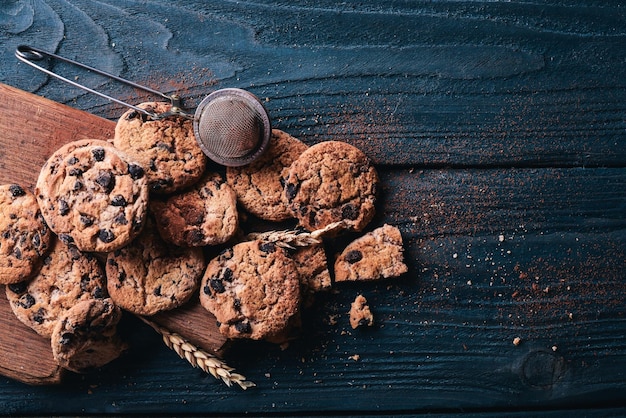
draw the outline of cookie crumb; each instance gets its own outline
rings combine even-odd
[[[520,345],[522,340],[521,339],[520,337],[515,337],[513,340],[513,344],[514,346],[518,346]]]
[[[354,301],[351,305],[350,316],[350,323],[353,330],[361,326],[372,326],[374,319],[366,299],[363,295],[358,295]]]

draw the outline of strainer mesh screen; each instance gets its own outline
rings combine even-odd
[[[214,154],[227,158],[238,158],[243,157],[256,149],[261,137],[263,123],[257,110],[251,107],[239,98],[230,96],[219,98],[211,102],[203,109],[198,121],[198,133],[200,140],[208,150]]]

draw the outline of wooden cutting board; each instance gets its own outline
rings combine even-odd
[[[113,136],[116,123],[0,83],[0,100],[3,104],[0,110],[0,184],[16,183],[33,191],[41,167],[50,155],[64,143],[85,138],[110,140]],[[0,374],[30,384],[55,384],[61,382],[64,372],[53,359],[49,341],[41,337],[16,319],[7,301],[4,289],[0,289]],[[227,341],[218,331],[215,318],[200,306],[197,299],[182,308],[166,313],[161,313],[149,319],[160,326],[178,334],[200,348],[217,355],[222,354]]]

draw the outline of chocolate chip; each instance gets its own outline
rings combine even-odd
[[[235,298],[233,302],[233,306],[236,311],[240,311],[241,309],[241,300],[237,298]]]
[[[123,207],[127,206],[127,202],[123,195],[117,195],[112,198],[111,203],[112,206],[119,206]]]
[[[211,296],[212,294],[212,292],[210,287],[208,284],[204,286],[203,291],[205,294]]]
[[[342,219],[355,220],[359,217],[359,210],[353,204],[347,203],[349,204],[344,205],[341,210],[342,215]]]
[[[156,287],[153,291],[153,294],[156,296],[161,296],[161,286]]]
[[[89,288],[89,286],[91,279],[90,275],[87,273],[86,273],[82,275],[80,281],[80,288],[82,292],[86,292]]]
[[[92,150],[92,154],[95,160],[98,161],[103,161],[105,157],[105,152],[104,148],[99,147]]]
[[[68,204],[65,200],[61,199],[60,199],[58,203],[59,207],[58,206],[58,211],[60,216],[65,216],[69,213],[70,209]]]
[[[217,278],[213,278],[209,280],[210,287],[217,293],[222,293],[226,290],[221,279]]]
[[[87,227],[92,225],[94,223],[94,219],[91,217],[87,215],[81,215],[80,217],[80,221],[83,225]]]
[[[67,164],[72,165],[78,164],[79,160],[76,156],[72,156],[67,160]]]
[[[149,167],[151,171],[157,171],[156,161],[155,159],[151,159],[149,162]]]
[[[69,170],[68,173],[69,176],[74,176],[74,177],[82,175],[84,171],[82,169],[78,168],[73,168]]]
[[[300,185],[299,183],[293,184],[295,183],[287,183],[285,187],[284,186],[285,191],[285,195],[287,198],[290,203],[296,196],[298,192]]]
[[[73,187],[73,191],[78,191],[82,189],[83,187],[83,183],[81,181],[77,180],[74,184]]]
[[[222,280],[224,280],[230,283],[233,279],[233,271],[229,268],[227,267],[222,270],[222,277],[221,275]]]
[[[137,118],[139,116],[139,112],[132,110],[126,115],[125,119],[127,120],[131,120]]]
[[[108,243],[112,242],[115,238],[115,236],[113,232],[107,229],[100,229],[98,235],[98,239],[104,243]]]
[[[101,299],[105,297],[105,293],[102,287],[98,286],[93,290],[92,294],[94,298]]]
[[[22,307],[26,309],[28,309],[32,307],[36,302],[35,298],[29,293],[25,293],[18,301],[18,304]]]
[[[44,321],[45,312],[47,312],[42,308],[41,307],[33,317],[33,320],[39,324],[43,323]]]
[[[106,192],[106,193],[110,193],[113,189],[115,186],[115,176],[111,173],[107,171],[103,171],[95,180],[95,182],[103,188]]]
[[[124,212],[120,212],[114,219],[114,220],[117,224],[124,225],[128,224],[128,221],[126,217]]]
[[[362,260],[363,256],[362,252],[357,250],[351,250],[346,254],[345,259],[348,263],[353,264],[361,260]]]
[[[252,330],[249,322],[245,320],[241,320],[243,321],[236,322],[234,325],[235,329],[240,333],[244,333],[247,334],[251,333]]]
[[[260,252],[261,251],[267,253],[272,253],[276,251],[276,247],[275,243],[271,242],[264,242],[259,245]]]
[[[205,236],[202,230],[197,229],[193,229],[187,234],[188,240],[191,243],[199,243],[203,241],[205,237]]]
[[[63,234],[63,233],[58,235],[59,238],[64,244],[69,245],[73,244],[74,242],[73,236],[72,238],[70,234]]]
[[[155,192],[157,192],[161,191],[166,188],[169,187],[173,186],[173,179],[169,178],[165,179],[157,179],[156,182],[152,182],[150,185],[151,190]]]
[[[23,188],[16,184],[12,184],[9,186],[9,190],[11,193],[12,197],[17,197],[25,195],[26,193]]]
[[[218,254],[218,257],[221,262],[224,261],[231,259],[233,256],[233,252],[232,248],[227,248],[223,250]]]
[[[14,257],[18,260],[21,260],[22,258],[22,252],[20,248],[19,247],[15,247],[13,251],[13,253]]]
[[[172,146],[163,142],[159,142],[156,144],[156,148],[163,150],[164,150],[170,153],[174,152],[174,150]]]
[[[35,233],[32,238],[32,242],[34,246],[34,247],[38,249],[42,245],[40,233]]]
[[[63,345],[67,345],[71,344],[74,338],[74,334],[70,333],[64,333],[61,335],[60,344]]]
[[[308,216],[309,220],[308,221],[310,226],[314,226],[317,224],[316,213],[315,211],[311,211]]]
[[[130,163],[128,166],[128,171],[132,179],[136,180],[142,178],[144,175],[144,169],[140,166],[136,164]]]
[[[14,293],[19,294],[26,292],[28,284],[28,282],[19,282],[17,283],[9,284],[8,287],[9,290]]]

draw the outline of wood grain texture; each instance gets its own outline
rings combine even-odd
[[[404,237],[410,273],[401,278],[377,283],[345,285],[322,297],[304,316],[306,332],[286,350],[255,343],[235,344],[227,353],[227,362],[258,385],[245,392],[223,387],[164,348],[155,334],[131,317],[126,330],[134,344],[126,359],[93,375],[71,378],[58,388],[32,388],[0,379],[0,408],[10,414],[167,414],[388,415],[471,412],[477,415],[624,415],[626,392],[626,89],[626,10],[620,2],[583,0],[551,2],[428,1],[200,1],[80,0],[30,2],[19,1],[0,3],[0,81],[113,121],[124,109],[50,79],[14,60],[12,51],[20,42],[46,48],[167,92],[180,92],[191,109],[215,88],[244,87],[263,99],[275,126],[311,144],[328,139],[347,141],[366,151],[380,170],[384,191],[373,227],[386,222],[398,225]],[[53,69],[134,103],[148,99],[143,94],[60,64]],[[353,331],[346,313],[357,292],[367,296],[377,321],[373,328]],[[347,239],[329,243],[329,252],[340,250]]]

